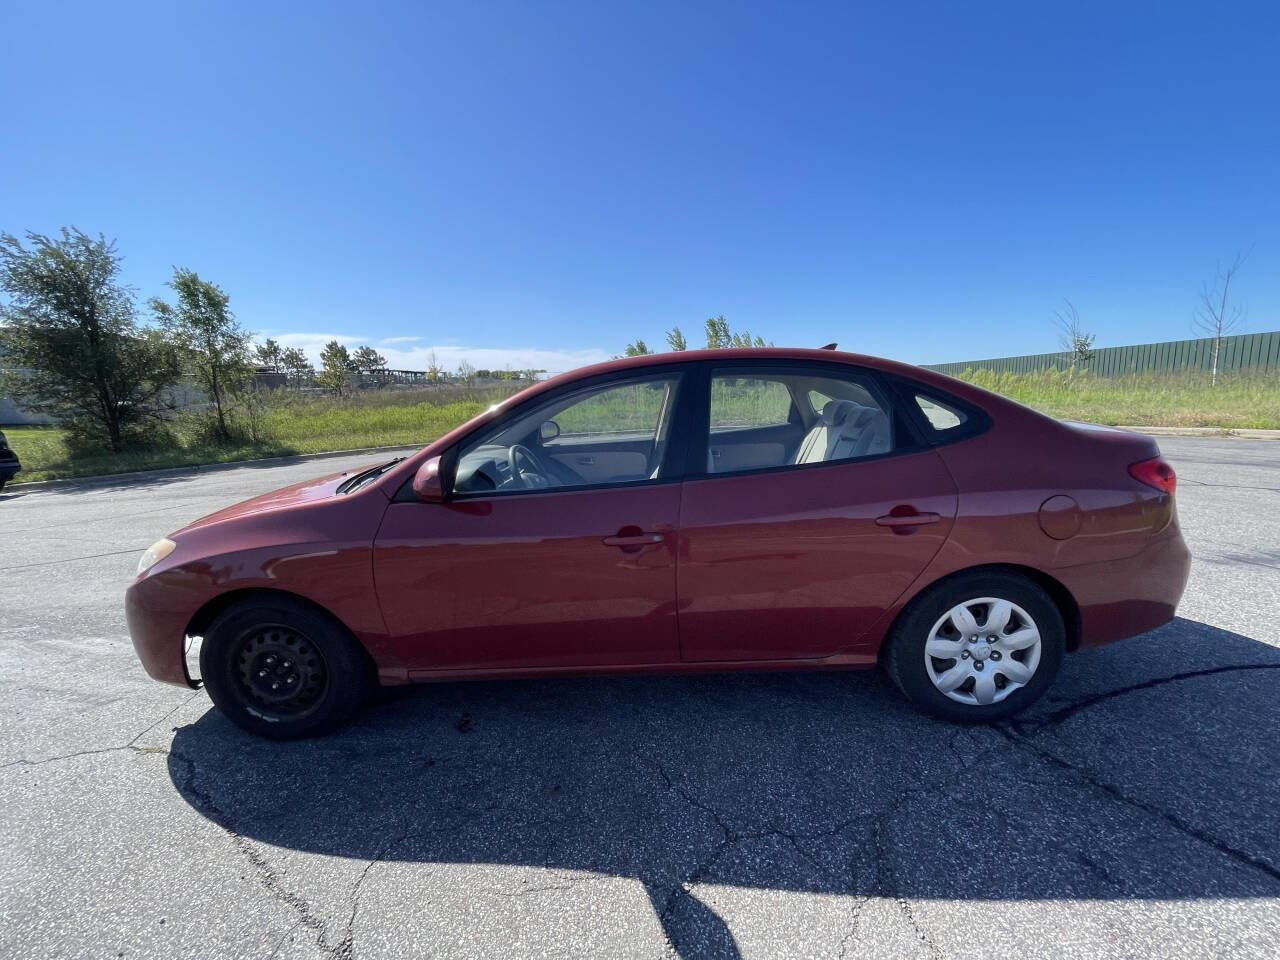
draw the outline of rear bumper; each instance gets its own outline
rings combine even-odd
[[[1080,610],[1080,648],[1099,645],[1145,633],[1172,620],[1187,583],[1190,567],[1190,556],[1175,519],[1141,552],[1129,558],[1054,570],[1054,574],[1072,594]]]
[[[21,471],[21,466],[19,461],[16,456],[11,456],[7,457],[0,457],[0,480],[8,480]]]
[[[200,686],[188,674],[185,657],[185,635],[191,612],[175,608],[164,601],[172,598],[156,578],[145,578],[128,587],[125,596],[125,610],[128,627],[135,651],[147,674],[155,680],[192,688]]]

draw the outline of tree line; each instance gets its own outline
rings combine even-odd
[[[733,332],[723,314],[709,317],[704,321],[705,345],[707,349],[741,348],[775,346],[771,341],[767,343],[762,336],[754,336],[747,330]],[[689,349],[688,340],[677,325],[667,332],[665,336],[669,349],[674,352],[681,352]],[[658,351],[651,350],[643,339],[638,338],[625,346],[623,355],[628,357],[648,355]]]
[[[120,451],[132,443],[146,441],[152,428],[175,409],[174,388],[189,376],[209,397],[209,438],[222,443],[233,439],[228,413],[238,406],[253,416],[260,406],[255,375],[260,367],[283,374],[295,385],[315,383],[341,397],[350,393],[352,374],[377,374],[388,361],[371,346],[349,349],[335,340],[323,347],[320,371],[315,371],[304,352],[269,339],[258,346],[230,309],[228,293],[190,269],[175,266],[167,295],[146,300],[147,323],[141,318],[135,291],[120,281],[122,259],[114,242],[65,227],[56,238],[28,231],[24,240],[0,233],[0,288],[8,301],[0,305],[0,388],[25,409],[48,415],[67,428],[76,442]],[[433,359],[429,379],[446,378]]]

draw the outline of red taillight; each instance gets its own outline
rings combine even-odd
[[[1176,485],[1176,474],[1172,466],[1160,457],[1156,457],[1131,464],[1128,468],[1130,475],[1142,483],[1172,495],[1174,494]]]

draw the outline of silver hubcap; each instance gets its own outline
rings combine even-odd
[[[1022,607],[1000,598],[984,597],[968,600],[951,608],[934,625],[925,644],[924,659],[929,678],[940,692],[958,702],[973,705],[987,705],[1001,701],[1014,690],[1030,682],[1039,663],[1041,652],[1041,638],[1036,624]]]

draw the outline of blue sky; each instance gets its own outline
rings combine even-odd
[[[1250,311],[1240,330],[1280,329],[1280,15],[1266,4],[806,4],[602,3],[328,4],[6,2],[0,9],[6,103],[0,133],[0,230],[54,231],[64,223],[117,238],[140,298],[160,293],[174,263],[221,283],[245,326],[312,349],[328,337],[379,344],[396,365],[420,367],[432,347],[444,362],[565,368],[615,353],[637,335],[655,347],[676,323],[697,343],[705,316],[717,313],[781,345],[826,343],[922,363],[1055,349],[1052,311],[1069,296],[1102,345],[1188,337],[1197,293],[1220,261],[1253,247],[1237,286]]]

